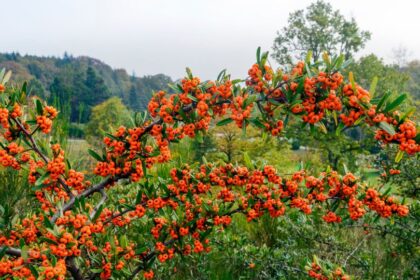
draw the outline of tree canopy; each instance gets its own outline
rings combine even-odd
[[[278,32],[273,44],[273,58],[282,65],[292,64],[298,60],[303,60],[308,51],[312,51],[315,60],[318,60],[324,52],[334,55],[344,54],[346,59],[351,58],[355,53],[361,49],[370,38],[370,32],[360,30],[354,18],[347,20],[338,10],[334,10],[330,3],[319,0],[313,3],[305,10],[299,10],[290,14],[288,21],[288,25],[284,27]]]

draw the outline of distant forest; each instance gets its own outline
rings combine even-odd
[[[153,91],[162,90],[168,90],[168,83],[172,82],[171,78],[163,74],[152,75],[140,77],[130,75],[123,69],[113,69],[108,65],[96,59],[84,56],[76,57],[66,54],[62,57],[43,57],[28,55],[21,55],[17,53],[2,53],[0,57],[0,69],[5,68],[13,72],[13,82],[20,83],[26,81],[33,94],[41,97],[57,107],[63,112],[68,114],[71,122],[86,123],[89,119],[92,107],[114,96],[119,97],[127,107],[135,111],[141,111],[145,109]]]

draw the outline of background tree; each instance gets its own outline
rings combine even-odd
[[[409,75],[408,87],[408,91],[416,102],[416,106],[419,107],[420,105],[420,61],[418,60],[413,60],[401,69],[408,75]]]
[[[398,65],[391,65],[385,64],[383,60],[374,54],[370,54],[362,57],[350,65],[346,72],[353,72],[354,76],[358,80],[359,84],[365,88],[369,88],[373,80],[376,78],[378,79],[375,92],[379,97],[388,91],[394,93],[400,93],[406,91],[410,78],[409,74],[405,73],[399,69]]]
[[[365,45],[366,41],[370,39],[370,32],[360,30],[354,18],[347,20],[338,10],[334,10],[330,4],[323,1],[318,1],[313,3],[305,10],[299,10],[290,14],[288,21],[288,25],[284,27],[278,32],[274,42],[272,56],[281,64],[290,64],[296,60],[302,60],[308,51],[312,51],[314,59],[318,60],[324,51],[332,55],[344,54],[346,59],[350,58]]]
[[[129,112],[126,106],[122,102],[118,97],[113,97],[100,104],[93,107],[91,117],[88,123],[85,131],[86,135],[91,142],[100,137],[106,132],[117,128],[121,125],[127,125],[129,118]]]
[[[150,75],[143,77],[130,76],[125,69],[113,69],[108,65],[94,58],[84,56],[75,57],[67,53],[62,57],[44,57],[29,55],[21,55],[17,53],[0,54],[0,68],[4,67],[13,71],[12,82],[21,83],[28,81],[28,87],[33,93],[58,107],[59,111],[63,111],[65,106],[69,106],[71,111],[69,115],[71,123],[88,123],[91,108],[112,96],[119,97],[127,107],[137,111],[145,110],[149,99],[154,91],[162,89],[168,90],[168,83],[172,83],[171,78],[162,74]]]
[[[132,110],[134,110],[138,109],[139,105],[139,99],[137,87],[135,83],[135,79],[134,75],[133,75],[130,80],[131,80],[132,84],[130,88],[128,102],[129,100],[129,105]]]

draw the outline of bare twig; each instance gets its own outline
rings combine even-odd
[[[20,257],[21,255],[21,250],[16,248],[10,248],[10,247],[6,249],[5,253],[8,255],[14,256],[16,257]],[[0,246],[0,251],[2,251],[4,247],[2,246]]]
[[[91,220],[94,217],[101,206],[102,205],[103,205],[108,198],[108,197],[105,191],[103,190],[105,189],[102,189],[98,192],[100,192],[102,196],[100,201],[96,204],[90,216]]]
[[[77,198],[78,199],[79,199],[83,197],[89,197],[94,194],[94,193],[99,192],[107,186],[117,181],[119,181],[117,180],[124,177],[109,177],[104,180],[90,188],[84,191],[76,197],[71,197],[69,201],[59,210],[61,211],[57,211],[51,219],[51,223],[55,223],[58,218],[60,217],[61,213],[63,213],[66,211],[70,210],[73,206]]]
[[[85,279],[82,274],[80,270],[77,266],[75,262],[75,258],[73,257],[67,257],[65,261],[66,262],[66,266],[68,270],[72,276],[75,280],[83,280]]]
[[[343,264],[343,267],[346,267],[348,261],[356,252],[361,246],[364,243],[365,239],[370,235],[366,235],[366,237],[365,235],[363,239],[362,237],[362,239],[354,249],[346,258]]]

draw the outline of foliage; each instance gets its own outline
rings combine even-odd
[[[69,106],[71,122],[88,122],[91,108],[112,96],[121,98],[123,102],[133,110],[137,111],[145,109],[153,91],[161,89],[168,89],[167,85],[173,81],[169,77],[162,74],[140,77],[130,76],[125,70],[112,68],[99,60],[88,57],[74,57],[66,53],[63,57],[40,57],[27,55],[23,56],[17,53],[7,54],[0,54],[0,69],[4,67],[13,71],[12,82],[18,84],[28,80],[28,89],[34,95],[38,96],[54,105],[62,112],[66,106]]]
[[[12,218],[17,215],[23,215],[25,214],[19,210],[29,208],[35,205],[29,195],[31,193],[31,189],[26,179],[27,175],[25,172],[19,172],[15,170],[1,168],[0,171],[0,205],[4,212],[2,217]]]
[[[91,117],[89,121],[86,126],[85,133],[88,139],[93,140],[92,138],[102,138],[106,132],[114,130],[120,126],[124,125],[124,126],[128,125],[130,119],[128,110],[119,98],[113,97],[94,107],[93,106]]]
[[[355,77],[364,88],[369,88],[374,80],[377,79],[376,83],[375,92],[376,95],[381,96],[388,91],[395,93],[399,93],[403,92],[407,90],[407,86],[409,79],[409,75],[405,73],[400,71],[397,66],[389,65],[384,64],[383,60],[379,58],[373,54],[361,57],[358,61],[350,65],[348,69],[349,72],[353,72]]]
[[[420,61],[416,60],[410,62],[402,69],[406,74],[410,76],[409,82],[408,85],[408,90],[412,95],[414,99],[417,103],[416,103],[417,108],[419,106],[420,94]]]
[[[378,143],[373,139],[372,132],[362,130],[356,126],[342,130],[340,134],[310,134],[298,133],[302,127],[291,122],[293,129],[289,129],[289,133],[288,137],[295,137],[295,141],[299,142],[300,145],[317,149],[319,149],[324,159],[336,170],[342,168],[343,164],[347,166],[350,170],[357,170],[361,158],[360,155],[365,155],[379,152]],[[360,84],[367,89],[374,85],[375,96],[381,97],[387,94],[391,93],[396,97],[406,90],[409,79],[408,74],[402,72],[394,66],[384,64],[382,60],[372,54],[368,56],[362,57],[357,61],[350,64],[345,73],[352,72],[355,77],[360,78]],[[407,106],[407,110],[413,109],[413,106]],[[330,129],[327,123],[326,125],[327,130]]]
[[[402,203],[400,198],[391,196],[391,190],[369,185],[350,172],[340,174],[330,168],[316,176],[302,168],[292,174],[283,176],[272,166],[243,155],[244,166],[228,163],[205,162],[199,166],[192,164],[171,168],[171,143],[176,143],[186,136],[202,143],[213,119],[218,119],[217,126],[233,123],[245,133],[251,124],[264,135],[279,136],[287,132],[289,120],[302,124],[300,133],[335,135],[347,127],[358,125],[363,129],[374,128],[377,141],[400,147],[395,160],[418,154],[420,147],[416,127],[406,114],[396,112],[404,100],[404,96],[394,98],[386,94],[379,99],[372,99],[370,93],[357,84],[350,74],[347,82],[341,74],[344,57],[330,58],[324,55],[324,61],[301,61],[287,74],[271,68],[267,60],[269,54],[258,49],[256,62],[249,71],[244,85],[221,72],[217,80],[202,82],[187,69],[187,76],[172,87],[177,93],[169,95],[162,91],[157,92],[149,102],[148,113],[137,114],[128,128],[121,127],[104,138],[105,148],[101,151],[87,150],[95,162],[93,183],[85,178],[85,174],[74,169],[59,144],[42,142],[43,136],[50,133],[58,111],[37,99],[28,99],[25,88],[6,87],[10,74],[0,74],[1,109],[0,122],[2,128],[1,165],[17,170],[28,169],[28,180],[34,191],[37,207],[29,208],[22,219],[7,221],[2,224],[0,239],[1,249],[1,276],[8,277],[60,279],[71,276],[76,279],[114,278],[133,279],[141,272],[144,278],[153,278],[159,262],[169,264],[171,260],[212,251],[212,233],[221,232],[232,225],[232,216],[241,215],[249,223],[270,217],[294,225],[300,225],[309,220],[352,226],[381,226],[384,218],[399,221],[410,215],[408,207]],[[308,270],[311,277],[345,278],[344,272],[332,264],[321,262],[315,258]],[[268,235],[265,242],[272,245],[276,242],[275,236]],[[270,223],[264,222],[262,229],[270,227]],[[25,106],[29,100],[34,106]]]
[[[299,10],[290,14],[288,21],[288,25],[278,32],[273,45],[273,57],[282,65],[293,64],[296,60],[303,60],[308,50],[311,51],[316,61],[320,59],[323,52],[327,52],[331,55],[335,55],[344,54],[346,59],[350,58],[365,45],[366,41],[370,39],[370,33],[366,31],[361,31],[354,19],[347,20],[338,10],[334,10],[330,4],[320,0],[312,4],[305,10]]]

